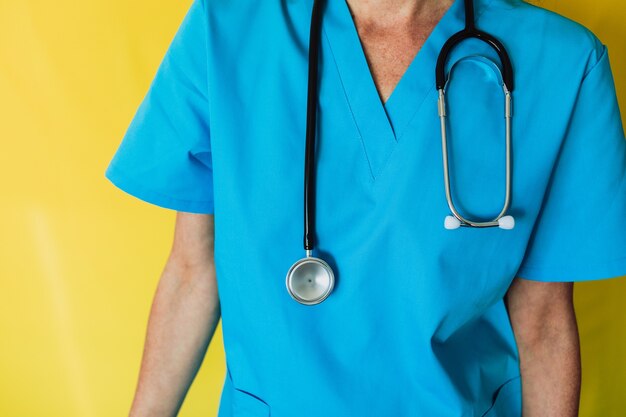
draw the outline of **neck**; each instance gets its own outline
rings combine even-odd
[[[392,26],[400,22],[420,18],[424,18],[428,19],[433,16],[438,16],[442,10],[447,9],[455,0],[345,0],[348,4],[350,10],[354,18],[359,21],[366,24],[369,22],[378,26]],[[332,1],[345,1],[343,0],[329,0]]]
[[[364,20],[379,20],[391,17],[396,18],[422,16],[431,14],[455,1],[453,0],[346,0],[353,14],[358,16]]]

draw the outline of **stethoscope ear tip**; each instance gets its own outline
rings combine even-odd
[[[460,220],[455,217],[451,215],[449,215],[445,217],[444,223],[444,227],[449,230],[451,230],[459,228],[461,224]]]
[[[497,222],[499,228],[509,230],[514,228],[515,224],[514,216],[507,215],[500,218]],[[461,222],[456,216],[449,215],[445,217],[444,223],[444,227],[449,230],[453,230],[458,228],[461,226]]]
[[[515,225],[515,221],[513,217],[514,216],[507,215],[502,217],[498,220],[498,224],[500,228],[510,230],[508,229],[513,229]]]

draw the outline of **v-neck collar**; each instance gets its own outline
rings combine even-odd
[[[464,27],[464,17],[463,0],[455,0],[433,29],[394,88],[390,97],[384,104],[379,95],[348,5],[345,0],[327,0],[323,11],[322,24],[322,33],[327,39],[332,57],[336,65],[345,93],[362,141],[373,179],[377,177],[389,158],[398,140],[403,136],[409,123],[420,108],[427,96],[435,87],[435,63],[441,47],[449,37]],[[475,13],[477,19],[484,8],[483,1],[475,1],[477,9]]]
[[[455,0],[444,14],[428,36],[420,49],[413,59],[396,85],[392,93],[384,105],[390,123],[393,127],[395,132],[395,139],[399,140],[404,132],[407,125],[413,116],[421,106],[430,91],[435,90],[435,69],[436,61],[440,51],[447,39],[455,33],[463,29],[465,23],[464,18],[463,0]]]

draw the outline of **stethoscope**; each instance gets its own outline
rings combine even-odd
[[[514,225],[514,218],[506,213],[510,205],[511,185],[511,133],[513,74],[511,62],[503,45],[490,34],[478,30],[475,26],[473,0],[464,0],[465,12],[465,28],[450,37],[443,46],[439,54],[436,65],[436,88],[438,92],[438,111],[441,128],[444,180],[446,199],[452,214],[445,217],[444,224],[445,229],[455,229],[461,226],[479,228],[496,226],[503,229],[512,229]],[[465,218],[457,210],[452,200],[450,183],[447,147],[445,90],[446,84],[445,64],[450,53],[454,46],[467,38],[477,38],[491,46],[497,53],[502,64],[502,85],[505,101],[505,195],[503,207],[500,213],[491,221],[476,221]],[[312,305],[319,304],[328,297],[334,288],[335,280],[333,271],[329,264],[319,257],[313,256],[315,223],[315,181],[314,158],[317,105],[318,52],[323,0],[314,0],[311,19],[309,45],[307,106],[304,181],[304,247],[306,256],[295,262],[288,271],[286,278],[287,289],[292,298],[304,305]]]

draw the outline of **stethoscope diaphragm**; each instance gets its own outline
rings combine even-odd
[[[318,304],[329,296],[334,286],[334,274],[331,267],[323,260],[312,256],[308,256],[295,262],[289,270],[286,277],[286,285],[289,293],[293,299],[303,304],[310,305]]]

